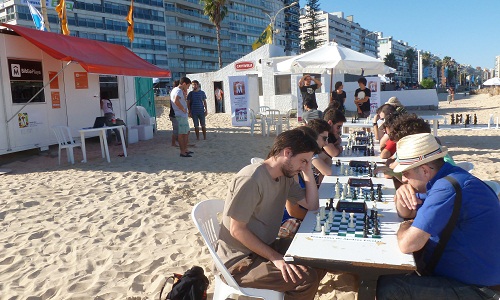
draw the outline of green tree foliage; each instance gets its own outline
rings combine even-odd
[[[429,52],[425,52],[421,54],[422,65],[424,68],[429,66],[431,63],[431,54]]]
[[[415,61],[415,60],[417,57],[416,53],[413,48],[408,48],[410,49],[407,49],[404,55],[404,57],[408,66],[409,71],[410,75],[410,83],[413,83],[413,68]]]
[[[303,39],[304,44],[303,45],[302,52],[307,52],[311,50],[315,49],[319,46],[325,42],[317,37],[323,33],[320,27],[320,20],[318,15],[320,10],[319,0],[307,0],[306,5],[306,12],[305,17],[307,20],[305,27]]]
[[[384,59],[384,64],[395,69],[397,69],[398,65],[398,63],[394,54],[395,53],[390,53],[386,55]],[[395,76],[395,73],[390,73],[392,74],[388,74],[387,77],[392,78]]]
[[[433,79],[429,77],[424,79],[420,82],[421,87],[425,89],[433,89],[435,87],[435,83]]]
[[[221,24],[223,20],[227,15],[228,11],[226,4],[226,0],[200,0],[200,2],[203,6],[203,13],[208,16],[210,21],[215,25],[216,29],[217,45],[218,53],[219,69],[223,68],[222,67],[221,42],[221,38],[220,34],[221,30]]]

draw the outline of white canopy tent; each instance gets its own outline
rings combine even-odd
[[[395,69],[386,66],[383,61],[365,54],[353,50],[339,45],[333,41],[318,48],[284,61],[277,64],[277,72],[304,73],[315,73],[319,74],[332,73],[347,73],[357,75],[362,75],[366,76],[371,75],[386,74],[395,72]]]
[[[492,86],[496,86],[500,85],[500,78],[498,77],[493,77],[495,78],[491,78],[487,80],[482,84],[484,85]]]

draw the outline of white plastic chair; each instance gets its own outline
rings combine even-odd
[[[483,182],[490,186],[494,191],[499,199],[500,201],[500,183],[496,182],[497,181],[488,180],[484,180]]]
[[[263,289],[245,288],[239,286],[221,260],[215,250],[220,229],[218,214],[222,214],[224,207],[224,200],[216,199],[202,201],[194,206],[191,215],[192,220],[199,231],[203,239],[209,250],[217,270],[215,277],[215,286],[213,300],[223,300],[234,294],[239,295],[256,298],[260,298],[268,300],[280,300],[284,298],[284,294],[276,291]],[[220,275],[224,278],[225,282],[221,279]]]
[[[276,132],[276,136],[280,134],[282,130],[282,118],[281,114],[279,110],[271,109],[270,108],[267,112],[267,116],[266,121],[267,125],[268,135],[270,135],[271,127],[272,126],[274,126],[274,131]]]
[[[474,168],[474,167],[473,163],[469,162],[456,162],[456,166],[457,166],[469,172],[471,172]]]
[[[61,163],[61,150],[66,149],[68,161],[74,164],[74,153],[73,149],[76,147],[81,147],[81,142],[76,142],[73,138],[71,134],[71,129],[66,126],[53,126],[52,129],[56,136],[59,145],[58,152],[58,156],[59,166]]]
[[[140,124],[138,125],[150,125],[154,127],[155,125],[155,118],[150,116],[146,109],[142,106],[136,106],[136,111],[137,115],[139,118]]]
[[[251,164],[253,164],[260,163],[264,161],[264,159],[258,157],[254,157],[250,159]]]
[[[253,110],[251,109],[250,108],[251,126],[251,133],[252,137],[254,134],[254,130],[256,125],[260,125],[262,135],[265,136],[267,135],[266,128],[266,121],[264,116],[260,116],[262,117],[259,119],[257,119],[255,114]]]

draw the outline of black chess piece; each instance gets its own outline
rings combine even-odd
[[[469,114],[466,114],[465,122],[465,126],[466,125],[470,124]]]
[[[352,200],[357,200],[358,199],[357,196],[356,189],[354,189],[353,193]]]
[[[460,114],[460,123],[462,124],[464,120],[463,119],[463,114]]]
[[[378,224],[378,219],[375,219],[374,221],[373,230],[373,234],[376,235],[380,235],[380,230]]]
[[[452,112],[451,117],[451,125],[455,125],[455,116]]]
[[[379,203],[381,200],[382,202],[382,195],[381,184],[378,184],[377,187],[377,193]]]
[[[473,119],[473,124],[476,125],[477,125],[477,116],[475,113]]]
[[[368,171],[368,173],[369,177],[373,177],[373,171],[371,167],[372,166],[369,166]]]

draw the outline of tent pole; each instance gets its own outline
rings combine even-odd
[[[11,151],[12,150],[11,145],[11,143],[9,131],[9,126],[8,122],[5,123],[6,127],[7,147],[7,151]],[[7,112],[6,103],[5,101],[8,98],[3,95],[0,95],[3,99],[2,99],[4,117],[6,121],[8,116]],[[1,78],[3,72],[0,72],[0,81],[1,89],[2,93],[5,93],[4,82],[2,78]],[[1,59],[0,62],[0,71],[2,68]],[[3,48],[4,53],[6,52],[5,48],[4,50]]]
[[[154,84],[153,84],[152,88],[151,88],[145,93],[133,104],[128,108],[125,110],[128,111],[133,107],[136,106],[139,101],[143,98],[153,89],[159,84],[159,82]]]
[[[36,96],[44,90],[53,80],[57,78],[60,73],[68,66],[73,62],[71,61],[69,61],[55,76],[51,79],[27,102],[12,116],[7,120],[7,124],[8,123],[21,111],[33,100],[34,100]]]
[[[330,76],[331,74],[330,83],[330,88],[329,101],[331,100],[332,94],[333,77],[333,70],[335,69],[331,68]]]

